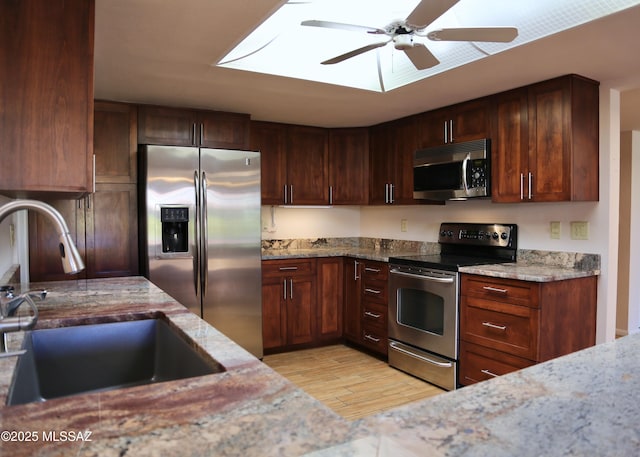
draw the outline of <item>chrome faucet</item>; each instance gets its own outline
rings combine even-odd
[[[0,357],[5,357],[22,354],[24,351],[9,352],[7,348],[6,333],[32,329],[36,325],[38,318],[38,309],[33,300],[33,297],[39,297],[42,301],[46,297],[47,291],[43,290],[35,294],[28,292],[23,293],[17,296],[13,296],[13,287],[7,286],[3,286],[1,289],[4,294],[0,299]],[[27,303],[32,312],[29,316],[15,316],[17,310],[23,303]]]
[[[0,206],[0,222],[13,212],[21,210],[34,210],[47,217],[52,221],[59,235],[59,247],[64,273],[71,274],[82,271],[85,266],[72,239],[67,225],[61,214],[54,208],[43,202],[35,200],[14,200]],[[13,297],[12,288],[3,289],[4,297],[0,297],[0,357],[19,355],[25,351],[7,352],[6,333],[32,329],[36,325],[38,317],[38,310],[29,292]],[[33,313],[27,316],[14,316],[16,309],[26,302]],[[46,291],[40,292],[40,298],[45,299]]]
[[[84,269],[84,264],[71,237],[69,230],[65,221],[61,214],[54,208],[43,202],[35,200],[14,200],[0,206],[0,222],[10,214],[16,211],[27,209],[34,210],[48,217],[54,224],[59,235],[60,245],[59,244],[63,268],[65,273],[71,274],[79,272]]]

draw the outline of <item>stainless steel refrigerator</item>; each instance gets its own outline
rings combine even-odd
[[[257,357],[263,357],[262,338],[260,196],[260,156],[258,152],[169,146],[140,146],[140,201],[141,265],[147,278],[189,309]]]

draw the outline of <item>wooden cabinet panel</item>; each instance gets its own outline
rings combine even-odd
[[[569,75],[539,83],[493,97],[493,140],[495,145],[492,149],[492,198],[494,202],[533,201],[597,201],[599,185],[598,179],[599,153],[599,91],[597,82],[574,75]],[[522,110],[526,104],[527,111]]]
[[[376,326],[371,326],[367,324],[363,324],[361,343],[364,347],[386,357],[388,354],[388,332]]]
[[[251,148],[261,152],[262,204],[279,205],[287,204],[302,205],[326,205],[329,201],[328,178],[328,134],[326,129],[264,122],[251,122]]]
[[[262,323],[263,345],[264,350],[279,348],[286,345],[286,309],[283,305],[283,289],[285,286],[283,282],[280,278],[267,277],[263,275],[262,286]]]
[[[250,118],[248,114],[198,110],[182,109],[167,107],[143,105],[139,107],[139,116],[138,143],[145,144],[187,146],[234,149],[247,149],[249,144]]]
[[[323,258],[317,260],[318,287],[317,326],[317,334],[319,340],[337,340],[341,338],[343,333],[343,305],[344,287],[343,283],[344,269],[342,256],[335,258]]]
[[[85,260],[87,278],[96,278],[130,276],[137,275],[139,271],[138,264],[137,196],[137,188],[135,184],[97,184],[95,193],[85,199],[85,227],[86,253]]]
[[[367,128],[353,128],[349,129],[330,129],[329,134],[329,203],[339,205],[365,205],[368,201],[369,159],[369,132]]]
[[[461,341],[460,346],[460,359],[465,361],[460,366],[459,380],[461,384],[466,385],[482,381],[506,374],[535,364],[534,362],[526,359],[477,345]]]
[[[137,183],[137,134],[137,110],[135,105],[120,103],[96,101],[94,117],[94,144],[96,183]]]
[[[460,330],[461,338],[466,341],[482,345],[530,359],[536,359],[538,347],[538,332],[539,324],[537,311],[528,307],[480,299],[466,296],[462,296],[461,301]]]
[[[494,126],[495,133],[492,137],[491,149],[492,159],[492,201],[497,202],[520,202],[524,197],[524,172],[527,168],[529,151],[528,142],[528,92],[525,87],[497,95],[492,98]]]
[[[344,337],[350,341],[358,342],[361,337],[361,313],[362,291],[362,284],[361,277],[362,263],[357,259],[345,258],[345,264],[344,287]]]
[[[464,385],[491,377],[486,373],[482,374],[480,367],[495,374],[500,374],[560,356],[594,345],[595,339],[597,276],[540,283],[463,274],[461,274],[460,331],[461,345],[459,382]]]
[[[289,184],[289,194],[286,203],[297,205],[322,205],[328,203],[328,137],[326,129],[313,127],[292,126],[288,127],[287,145],[287,180]]]
[[[287,316],[287,343],[291,345],[295,345],[314,342],[315,337],[315,321],[316,315],[315,311],[316,305],[316,283],[314,277],[300,276],[287,279],[288,287]]]
[[[0,81],[0,149],[11,155],[11,160],[0,168],[0,192],[15,197],[41,197],[43,192],[69,194],[68,198],[77,197],[93,188],[93,72],[94,0],[70,0],[63,2],[52,2],[32,0],[0,1]]]
[[[316,259],[285,259],[287,260],[265,261],[262,264],[262,269],[263,277],[274,277],[279,278],[285,276],[314,275],[316,272]]]
[[[381,124],[370,129],[370,168],[369,191],[369,203],[374,205],[381,204],[386,204],[390,201],[389,194],[389,187],[394,179],[395,162],[394,153],[395,149],[394,130],[392,125],[388,124]]]
[[[287,184],[286,169],[286,127],[282,124],[254,121],[251,124],[251,134],[250,149],[259,151],[261,155],[261,193],[263,205],[279,205],[284,203],[284,189]]]
[[[490,111],[489,98],[483,98],[462,103],[448,107],[424,113],[417,116],[418,128],[417,148],[424,148],[438,146],[445,144],[456,143],[486,138],[490,138]]]
[[[197,121],[199,125],[200,139],[198,143],[201,147],[245,150],[249,149],[250,141],[250,118],[249,114],[220,112],[212,111],[199,111]]]
[[[34,211],[29,211],[28,217],[29,235],[29,266],[30,280],[34,282],[82,279],[86,278],[86,270],[72,276],[65,274],[61,265],[59,246],[59,236],[50,220],[43,217]],[[86,256],[84,233],[84,212],[77,208],[83,201],[69,200],[48,200],[47,203],[57,209],[66,221],[68,228],[81,256],[84,260]]]

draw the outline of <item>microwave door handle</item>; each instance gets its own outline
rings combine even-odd
[[[467,173],[468,163],[471,158],[469,153],[465,158],[462,163],[462,181],[465,193],[465,195],[469,195],[469,186],[467,180]]]
[[[429,275],[415,274],[403,272],[396,269],[391,269],[390,272],[401,276],[431,281],[441,283],[454,283],[454,277],[445,277],[447,278],[430,276]]]

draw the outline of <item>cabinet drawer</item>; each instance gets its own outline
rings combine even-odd
[[[460,325],[461,339],[487,347],[534,360],[536,360],[538,336],[538,311],[528,307],[462,296],[461,301],[461,310]]]
[[[515,280],[491,278],[483,276],[467,275],[463,274],[461,281],[461,295],[473,296],[490,300],[497,300],[501,302],[523,305],[538,308],[538,303],[537,296],[538,284]]]
[[[388,279],[388,265],[387,263],[371,261],[363,262],[362,277],[365,283],[369,280],[382,281],[386,282]]]
[[[381,304],[386,306],[388,302],[388,284],[386,281],[366,280],[363,284],[363,299]]]
[[[532,361],[511,355],[498,351],[462,341],[460,345],[459,382],[462,385],[467,385],[493,378],[502,375],[533,365]]]
[[[315,274],[316,268],[316,259],[292,259],[290,260],[270,260],[262,261],[262,273],[263,277],[275,277],[286,276],[288,277],[302,275]]]
[[[386,330],[382,330],[376,326],[375,326],[365,324],[363,325],[361,342],[364,346],[381,354],[387,355],[388,351],[388,338]]]
[[[374,326],[386,332],[387,330],[387,307],[383,305],[365,300],[362,306],[362,324],[368,326]]]

